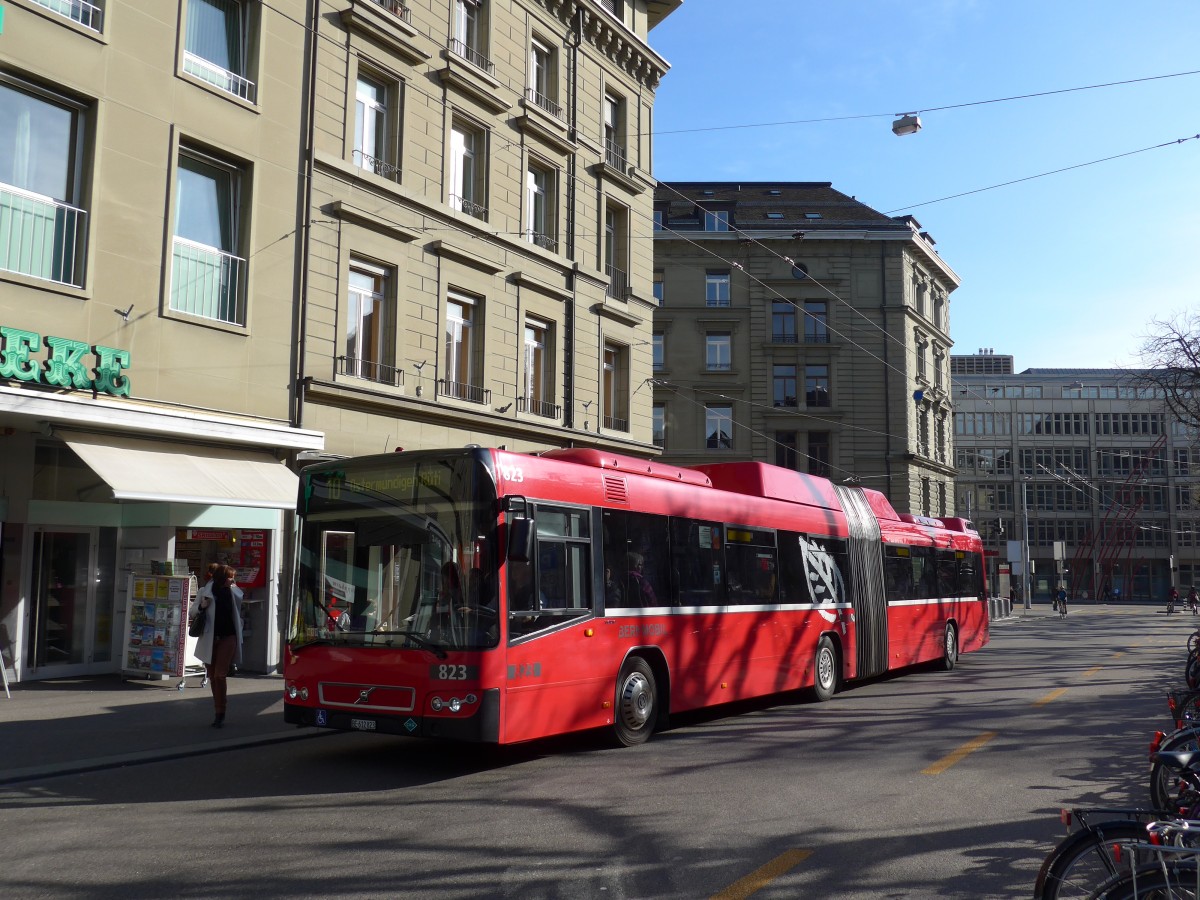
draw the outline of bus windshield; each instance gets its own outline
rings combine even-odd
[[[289,641],[294,650],[316,643],[376,647],[424,648],[444,659],[447,650],[493,648],[498,640],[494,545],[496,503],[494,481],[478,457],[469,453],[429,455],[413,453],[399,459],[336,463],[309,468],[303,472],[298,577],[290,620]]]

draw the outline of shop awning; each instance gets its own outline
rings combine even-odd
[[[283,464],[264,451],[165,442],[125,436],[72,432],[56,429],[55,433],[111,488],[116,499],[125,500],[294,509],[297,497],[298,477]]]

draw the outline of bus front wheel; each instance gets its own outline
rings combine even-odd
[[[958,660],[958,655],[957,632],[953,624],[948,623],[945,628],[943,644],[943,658],[941,664],[943,669],[947,671],[953,670]]]
[[[814,662],[814,690],[816,697],[819,701],[826,701],[832,698],[836,691],[840,681],[839,677],[837,653],[832,642],[828,636],[821,638],[817,646]]]
[[[657,716],[657,690],[653,673],[648,663],[640,657],[630,657],[622,666],[616,685],[613,731],[616,741],[623,746],[633,746],[647,742],[654,729]]]

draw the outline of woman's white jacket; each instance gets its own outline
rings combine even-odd
[[[207,608],[208,612],[202,634],[197,640],[194,656],[206,665],[212,662],[215,621],[215,599],[211,581],[200,590],[194,603],[195,608]],[[233,600],[236,637],[234,664],[240,664],[242,659],[242,627],[241,604],[243,593],[237,585],[230,585]]]

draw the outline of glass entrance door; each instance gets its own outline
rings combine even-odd
[[[97,530],[93,528],[36,528],[32,529],[30,584],[29,596],[32,606],[25,658],[38,678],[109,670],[111,657],[111,610],[97,611]],[[107,597],[111,606],[111,592],[105,591]]]

